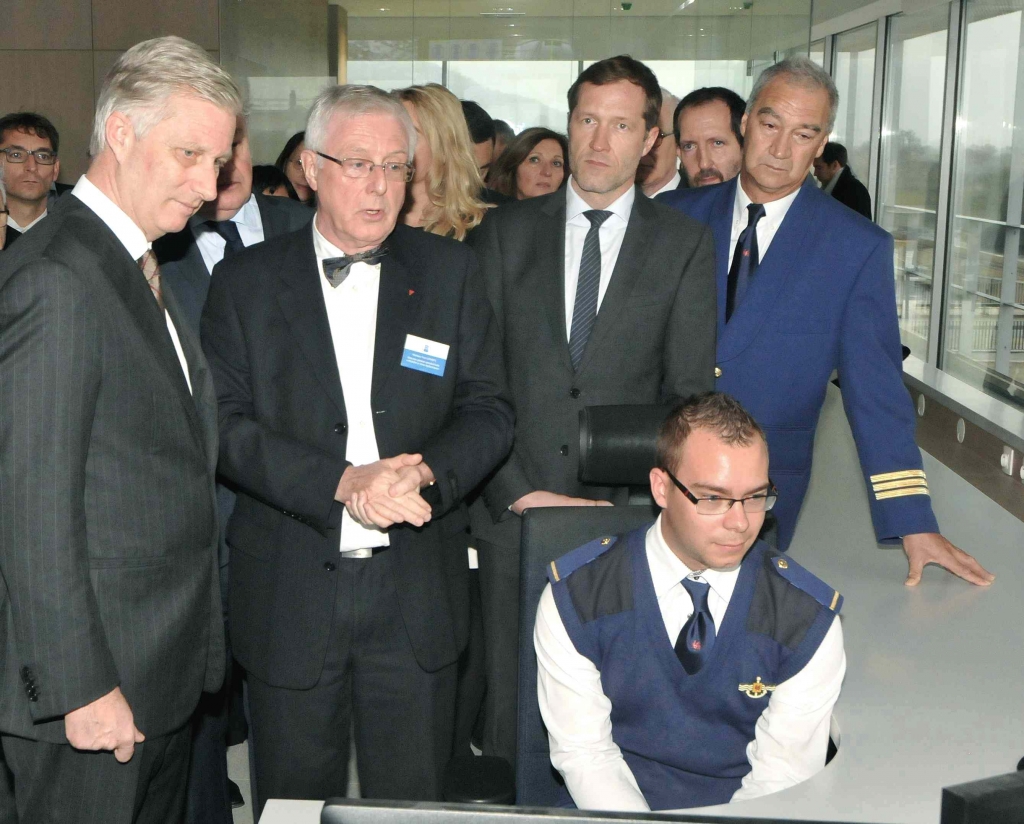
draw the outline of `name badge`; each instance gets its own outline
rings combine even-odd
[[[406,338],[401,365],[407,368],[438,376],[443,376],[450,347],[449,345],[436,342],[409,334]]]

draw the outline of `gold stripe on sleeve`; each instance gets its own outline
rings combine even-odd
[[[915,487],[911,488],[897,489],[876,493],[876,500],[883,500],[893,498],[915,495],[931,495],[926,487]]]
[[[556,582],[560,582],[560,577],[556,566],[556,562],[552,561],[550,564],[553,575]]]
[[[927,482],[919,478],[914,479],[908,479],[874,484],[873,489],[876,493],[888,490],[919,486],[923,486],[927,488]]]
[[[833,611],[835,610],[837,603],[839,599],[840,595],[839,591],[834,591],[834,596],[830,605],[829,609]]]
[[[915,470],[906,470],[873,475],[869,478],[872,484],[888,481],[905,479],[910,478],[919,478],[923,479],[926,477],[923,470],[913,469]]]

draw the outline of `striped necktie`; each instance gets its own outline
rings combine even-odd
[[[162,295],[161,281],[160,272],[156,256],[150,248],[137,262],[145,277],[159,308],[163,311],[165,310],[165,304]]]
[[[585,238],[580,264],[572,319],[569,343],[570,354],[574,370],[578,370],[591,332],[596,319],[602,266],[599,230],[604,221],[612,215],[611,211],[590,210],[583,213],[592,224]]]

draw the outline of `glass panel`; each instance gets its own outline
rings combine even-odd
[[[822,40],[813,41],[810,45],[809,58],[820,66],[824,68],[825,50],[825,42],[823,38]]]
[[[681,98],[695,89],[712,86],[722,86],[733,90],[746,99],[752,87],[753,77],[748,74],[746,61],[736,60],[644,60],[645,64],[655,73],[661,86]],[[583,68],[587,67],[596,61],[584,61]]]
[[[1011,201],[1019,209],[1020,199],[1010,197],[1010,179],[1020,180],[1024,171],[1024,111],[1016,110],[1015,99],[1022,81],[1018,58],[1024,22],[1024,0],[985,0],[966,4],[967,19],[958,118],[952,205],[953,213],[947,300],[943,332],[943,369],[992,394],[1024,407],[1024,265],[1019,212],[1007,215]]]
[[[480,104],[492,117],[505,120],[517,133],[528,126],[545,126],[560,132],[565,132],[567,117],[567,91],[577,74],[577,63],[573,61],[467,61],[448,63],[448,88],[461,99],[473,100]]]
[[[844,145],[848,152],[850,167],[859,176],[866,180],[869,166],[871,122],[877,30],[877,22],[842,33],[836,37],[834,79],[840,95],[840,102],[832,139]]]
[[[918,358],[926,359],[931,309],[944,90],[945,86],[948,13],[945,7],[916,14],[895,16],[890,23],[880,170],[880,200],[875,218],[895,239],[895,269],[897,301],[903,341]]]

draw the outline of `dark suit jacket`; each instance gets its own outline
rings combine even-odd
[[[212,381],[198,342],[169,292],[165,299],[188,363],[194,395],[190,395],[164,319],[138,266],[107,226],[76,197],[64,197],[46,219],[0,259],[0,497],[0,731],[52,743],[66,742],[62,716],[120,686],[134,712],[136,726],[151,738],[179,728],[189,719],[203,689],[217,690],[224,674],[224,642],[216,568],[217,530],[213,482],[217,451],[216,408]]]
[[[215,378],[220,405],[221,447],[220,472],[239,488],[238,502],[228,528],[231,562],[230,624],[233,652],[246,669],[271,685],[298,689],[310,687],[320,678],[335,600],[342,505],[333,498],[346,466],[347,415],[309,226],[242,252],[216,268],[202,321],[203,341]],[[512,439],[512,419],[496,327],[481,284],[473,254],[462,244],[398,224],[388,241],[390,253],[382,260],[372,383],[375,434],[381,457],[419,452],[436,475],[434,519],[422,529],[392,527],[389,552],[406,627],[419,665],[431,672],[455,661],[466,640],[468,611],[464,497],[507,453]],[[442,378],[399,366],[407,334],[451,345]]]
[[[906,483],[923,478],[921,456],[914,440],[916,417],[902,378],[902,358],[894,289],[892,236],[823,193],[809,178],[804,182],[756,271],[744,299],[726,325],[724,317],[733,211],[738,177],[724,184],[664,194],[659,198],[712,227],[717,247],[719,304],[718,363],[722,373],[717,388],[736,397],[766,430],[770,453],[770,474],[780,493],[775,509],[780,549],[788,548],[810,477],[815,430],[831,373],[838,368],[846,412],[851,424],[868,490],[878,540],[894,540],[906,534],[938,531],[925,484]]]
[[[579,413],[585,406],[669,402],[714,387],[715,310],[714,251],[710,230],[637,193],[617,261],[578,372],[571,365],[565,320],[564,261],[566,189],[506,205],[489,216],[472,238],[502,336],[506,366],[516,410],[516,434],[512,453],[482,491],[490,522],[474,511],[474,534],[503,546],[518,547],[518,518],[509,517],[506,508],[528,492],[538,490],[626,503],[627,490],[583,486],[577,478],[579,459]]]
[[[160,263],[162,282],[173,291],[189,323],[198,335],[202,311],[210,285],[210,275],[191,228],[186,226],[182,231],[165,236],[154,243],[154,250]],[[255,196],[263,226],[265,240],[299,229],[311,221],[314,211],[305,205],[287,198],[271,197],[257,193]]]
[[[831,193],[832,197],[870,220],[872,219],[871,199],[867,189],[860,180],[855,177],[849,167],[844,167],[839,174],[839,178]]]

